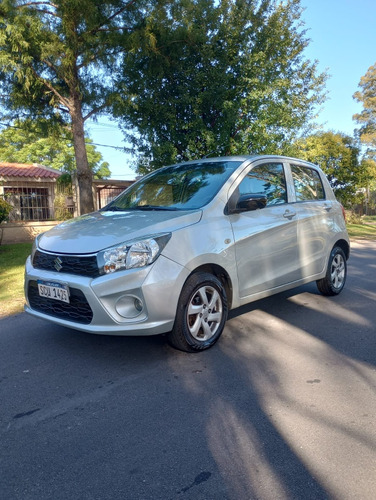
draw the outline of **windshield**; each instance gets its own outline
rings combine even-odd
[[[243,161],[230,161],[200,162],[192,164],[179,165],[163,168],[139,181],[131,186],[112,202],[102,209],[112,211],[133,209],[144,210],[188,210],[201,208],[212,200],[224,183]]]

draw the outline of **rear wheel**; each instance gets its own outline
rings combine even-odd
[[[168,337],[170,344],[177,349],[188,352],[196,352],[210,348],[218,339],[222,333],[227,317],[228,310],[226,293],[222,284],[216,277],[208,273],[195,273],[189,277],[182,290],[178,304],[176,317],[174,326]]]
[[[329,296],[333,296],[339,294],[342,290],[345,284],[347,275],[347,268],[346,257],[343,251],[340,247],[334,247],[330,255],[326,276],[316,282],[319,291],[324,295]]]

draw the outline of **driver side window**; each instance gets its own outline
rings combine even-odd
[[[242,181],[239,186],[239,195],[251,194],[267,196],[267,206],[271,205],[287,203],[287,195],[286,182],[284,172],[283,165],[278,163],[266,163],[253,168]]]

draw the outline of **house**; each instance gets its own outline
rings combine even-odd
[[[39,164],[27,164],[0,162],[0,196],[7,200],[14,208],[10,214],[8,222],[0,225],[0,244],[11,243],[31,240],[38,234],[47,230],[55,225],[69,214],[74,216],[78,215],[75,186],[64,187],[56,183],[62,172]],[[94,201],[96,209],[100,209],[135,181],[120,181],[107,179],[107,180],[93,180]]]
[[[41,221],[54,219],[53,206],[54,208],[54,196],[56,188],[56,180],[60,177],[61,173],[53,169],[37,164],[0,163],[0,193],[14,208],[10,215],[10,222],[25,221]]]

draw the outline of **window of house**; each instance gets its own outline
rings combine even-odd
[[[319,173],[315,170],[311,168],[295,165],[291,165],[291,169],[294,185],[296,197],[296,201],[303,201],[320,200],[325,199],[325,194],[321,179]]]
[[[26,187],[4,187],[4,197],[14,208],[11,214],[11,219],[15,221],[19,220],[26,221],[30,221],[49,220],[52,216],[49,204],[49,192],[48,188]]]
[[[267,205],[273,205],[287,202],[287,195],[286,182],[284,172],[283,165],[278,163],[270,163],[266,164],[260,165],[251,170],[242,181],[239,186],[239,195],[250,194],[265,195],[267,199]]]

